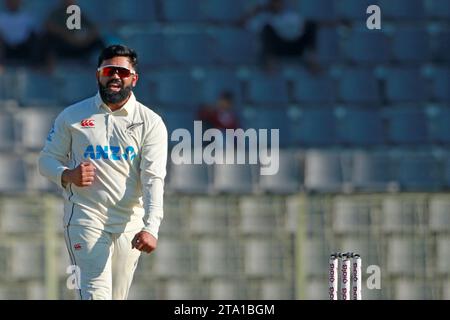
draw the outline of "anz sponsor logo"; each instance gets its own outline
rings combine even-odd
[[[84,154],[84,158],[88,159],[89,158],[95,160],[103,159],[118,160],[128,160],[132,161],[137,155],[133,147],[128,145],[122,152],[122,148],[119,146],[104,146],[98,145],[94,146],[90,145],[86,147]]]
[[[52,141],[52,137],[55,132],[54,123],[48,133],[46,140],[50,142]]]

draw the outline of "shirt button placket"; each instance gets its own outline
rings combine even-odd
[[[108,133],[107,135],[108,129],[108,124],[109,118],[107,112],[105,115],[105,137],[107,141],[107,139]]]
[[[109,138],[111,139],[113,135],[114,117],[113,115],[110,115],[110,118],[108,132]]]

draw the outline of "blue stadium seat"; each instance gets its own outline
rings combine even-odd
[[[450,67],[445,68],[443,67],[435,70],[433,77],[433,98],[438,102],[446,103],[450,103]]]
[[[450,2],[446,0],[429,0],[426,2],[427,6],[427,11],[429,16],[433,18],[442,19],[450,19]]]
[[[133,88],[133,91],[137,100],[141,103],[152,109],[159,107],[159,103],[158,98],[156,94],[156,85],[151,75],[150,75],[144,71],[140,71],[138,67],[139,77],[136,87]]]
[[[218,239],[211,238],[205,239],[199,245],[198,272],[204,277],[217,278],[231,276],[237,269],[239,263],[236,246],[228,241],[223,239]]]
[[[438,161],[429,154],[424,155],[414,154],[404,154],[399,158],[398,173],[398,180],[402,189],[410,191],[426,191],[439,189],[443,184],[443,177]]]
[[[22,6],[23,10],[32,14],[36,19],[38,23],[42,23],[47,17],[51,10],[53,10],[58,4],[59,6],[60,1],[56,0],[50,0],[46,1],[21,1],[23,5]],[[2,9],[0,6],[0,10]]]
[[[167,53],[175,63],[186,64],[207,65],[213,63],[213,53],[211,49],[211,40],[207,34],[202,32],[179,32],[169,32],[165,34],[165,40]]]
[[[23,161],[22,156],[15,154],[6,154],[2,153],[0,156],[0,175],[3,179],[0,179],[0,193],[11,193],[24,192],[27,188],[27,182],[25,174],[26,170],[25,162]]]
[[[333,108],[305,108],[300,110],[299,116],[291,122],[291,135],[296,145],[317,147],[322,146],[329,146],[337,143],[336,124],[336,120]],[[285,123],[284,127],[286,127]]]
[[[367,202],[364,203],[360,201],[344,197],[343,198],[337,197],[333,200],[333,209],[332,228],[335,233],[342,235],[356,235],[364,230],[369,230],[371,222],[370,211],[371,213],[370,206]],[[367,250],[356,251],[361,254],[368,253]],[[351,250],[357,250],[356,247]]]
[[[400,107],[390,108],[385,110],[385,115],[387,119],[388,137],[388,141],[395,144],[408,144],[412,145],[417,144],[423,144],[428,142],[428,131],[425,113],[422,109],[411,107],[402,108]]]
[[[238,64],[255,64],[258,60],[257,43],[258,39],[257,35],[245,30],[233,28],[221,28],[217,29],[214,29],[212,35],[214,43],[214,49],[215,60],[220,63],[233,65]]]
[[[440,144],[446,144],[450,143],[450,109],[444,107],[441,108],[435,108],[429,109],[428,113],[430,122],[430,138],[432,142]]]
[[[177,69],[178,70],[168,70],[155,74],[154,78],[157,88],[157,95],[158,99],[161,104],[161,107],[170,106],[182,106],[190,108],[197,108],[200,101],[198,84],[195,79],[191,76],[190,71]]]
[[[393,103],[416,102],[421,102],[427,99],[426,83],[419,69],[407,68],[393,68],[388,70],[387,69],[386,80],[386,98]]]
[[[379,152],[357,151],[353,153],[351,176],[351,186],[358,190],[375,192],[386,191],[389,189],[389,184],[393,182],[393,176],[391,160],[387,153]]]
[[[438,233],[443,232],[450,232],[450,202],[448,198],[449,197],[437,195],[430,199],[429,208],[429,225],[430,231]]]
[[[249,235],[263,235],[276,230],[284,231],[284,214],[283,201],[274,197],[266,196],[253,196],[241,197],[238,204],[239,224],[239,230],[242,234]]]
[[[78,3],[81,9],[81,13],[86,12],[89,18],[97,23],[100,28],[106,30],[110,27],[120,24],[125,24],[132,25],[138,23],[150,23],[155,22],[157,17],[156,0],[150,0],[146,1],[136,0],[125,1],[119,0],[109,0],[109,6],[104,6],[101,1],[83,0],[79,0]]]
[[[171,135],[174,130],[182,128],[183,129],[187,129],[192,135],[193,129],[194,113],[190,111],[182,110],[163,110],[159,113],[162,118],[167,128],[168,133],[169,143],[171,146],[179,142],[171,141]],[[193,137],[190,138],[193,139]]]
[[[241,281],[237,280],[233,280],[225,278],[216,278],[211,281],[209,290],[210,294],[209,299],[216,300],[225,300],[240,299],[244,299],[247,297],[245,289],[245,284]]]
[[[237,76],[236,72],[232,70],[226,69],[209,69],[209,68],[205,70],[204,76],[202,79],[202,96],[203,102],[210,103],[215,102],[220,94],[224,90],[232,92],[234,95],[235,101],[238,105],[242,100],[240,80]]]
[[[53,192],[57,193],[59,188],[58,186],[48,179],[43,179],[42,175],[39,172],[38,165],[38,161],[39,153],[29,153],[25,159],[26,163],[26,169],[27,183],[28,189],[32,191],[43,192]]]
[[[288,281],[284,280],[264,279],[261,284],[261,300],[286,300],[291,299],[295,296],[292,292],[292,284]]]
[[[438,236],[436,240],[436,253],[437,259],[436,264],[439,274],[448,276],[450,273],[450,251],[448,250],[450,243],[450,237],[447,235],[441,235],[443,236]]]
[[[386,271],[392,276],[412,276],[416,272],[420,271],[420,265],[423,265],[424,256],[427,252],[424,241],[419,242],[418,240],[411,236],[395,234],[387,239],[386,266]],[[416,282],[409,281],[413,284],[405,287],[407,288],[400,290],[396,290],[397,292],[396,299],[414,299],[415,293],[417,293],[416,288],[413,288]],[[416,299],[420,299],[417,294]],[[398,295],[402,292],[402,296]]]
[[[378,5],[378,0],[337,0],[336,3],[336,10],[340,18],[344,19],[353,20],[356,22],[366,23],[365,22],[368,16],[366,12],[367,8],[371,5]]]
[[[21,135],[21,145],[32,152],[33,150],[40,151],[44,145],[49,132],[58,113],[62,111],[61,108],[32,108],[30,107],[23,110],[19,113]]]
[[[176,237],[161,237],[163,238],[158,242],[158,246],[161,250],[155,253],[152,268],[152,272],[156,277],[163,278],[173,278],[184,277],[192,272],[193,264],[192,243]],[[185,283],[181,283],[177,288],[179,292],[178,296],[173,290],[176,285],[172,280],[170,291],[171,291],[170,296],[174,299],[179,298],[186,295],[186,291],[190,292],[192,288],[186,289]],[[165,285],[166,290],[169,291],[168,286]],[[166,293],[165,297],[169,297],[169,293]]]
[[[208,193],[210,186],[210,181],[208,167],[206,164],[175,164],[172,162],[170,162],[167,187],[168,191],[187,194],[203,194]]]
[[[381,204],[381,226],[382,230],[385,234],[402,232],[412,232],[418,225],[423,223],[423,210],[424,202],[414,197],[407,199],[400,199],[394,195],[389,197],[384,197]],[[398,174],[397,170],[394,170],[395,176],[398,180]]]
[[[138,23],[148,23],[155,22],[157,17],[156,0],[148,0],[144,1],[140,0],[130,0],[126,1],[118,0],[114,0],[109,2],[111,7],[110,11],[111,17],[112,22],[119,23],[125,23],[129,24]]]
[[[77,4],[80,8],[82,13],[90,20],[96,23],[99,28],[101,29],[109,25],[113,22],[114,10],[115,6],[111,5],[112,6],[105,6],[101,1],[83,0],[77,0]],[[31,1],[34,2],[42,2],[40,1]]]
[[[274,175],[260,175],[259,182],[259,189],[264,192],[280,194],[286,194],[298,192],[302,183],[302,175],[299,157],[297,153],[291,150],[281,149],[279,153],[279,171]]]
[[[244,12],[244,6],[243,1],[239,0],[230,0],[226,1],[220,0],[206,0],[208,1],[203,1],[201,9],[205,20],[208,20],[215,23],[232,23],[236,22],[243,16]]]
[[[443,29],[434,35],[434,43],[433,52],[434,58],[440,62],[450,62],[450,31],[445,29]]]
[[[15,123],[14,117],[10,112],[0,111],[0,150],[12,150],[15,144],[17,134],[16,130],[17,130]]]
[[[194,0],[190,1],[180,0],[165,0],[160,2],[162,6],[162,14],[163,18],[169,22],[177,23],[182,22],[200,22],[202,17],[201,12],[201,0]]]
[[[323,75],[314,75],[310,73],[305,70],[300,70],[293,73],[293,77],[294,87],[293,95],[295,100],[300,103],[325,104],[334,104],[336,97],[336,87],[334,82],[332,78],[325,74]]]
[[[302,254],[304,261],[304,267],[305,273],[309,276],[319,276],[324,273],[320,271],[320,266],[329,258],[328,253],[328,245],[324,239],[320,236],[316,237],[312,236],[309,236],[304,238],[304,251]],[[319,224],[313,223],[309,223],[309,226],[306,227],[308,233],[314,235],[316,230],[321,229],[315,226],[323,226],[323,221]],[[295,215],[298,215],[299,208],[296,208]],[[312,297],[309,294],[308,297]],[[290,211],[295,211],[291,209]],[[313,215],[316,213],[314,211]]]
[[[254,165],[248,164],[214,164],[213,189],[215,192],[220,193],[241,194],[252,193],[255,188],[255,184],[253,170]]]
[[[367,257],[366,260],[371,261],[377,261],[380,257],[377,248],[377,244],[371,236],[367,236],[373,226],[371,214],[364,210],[364,206],[369,211],[369,207],[359,203],[359,213],[363,215],[357,217],[361,224],[356,230],[352,230],[351,234],[342,234],[342,241],[339,245],[338,248],[345,252],[351,251],[360,253],[361,256]],[[367,286],[363,286],[362,293],[363,299],[380,299],[381,295],[379,294],[370,293],[370,291],[380,291],[378,290],[365,290]],[[338,244],[332,244],[336,248]]]
[[[339,61],[340,57],[339,38],[336,28],[332,27],[321,26],[318,30],[317,35],[317,43],[316,47],[318,59],[320,63],[325,64],[331,63]]]
[[[242,118],[242,128],[245,130],[251,128],[258,130],[259,129],[279,129],[279,144],[283,147],[292,145],[293,141],[293,137],[291,133],[291,123],[285,110],[281,108],[279,109],[266,109],[262,107],[257,108],[248,108],[243,110],[241,118]],[[270,137],[267,141],[270,142]]]
[[[288,89],[287,82],[284,78],[279,75],[270,76],[265,74],[257,73],[252,73],[249,82],[248,99],[253,103],[262,105],[275,104],[286,104],[289,102],[288,95]]]
[[[97,93],[97,80],[94,71],[80,71],[75,69],[69,68],[70,69],[60,70],[61,73],[58,76],[61,80],[63,84],[61,87],[61,100],[65,105],[69,105],[80,101],[93,96]],[[66,76],[70,73],[70,77]]]
[[[153,67],[162,65],[166,64],[170,61],[167,56],[165,46],[165,38],[163,34],[159,33],[135,33],[124,37],[124,44],[134,49],[138,53],[139,65],[143,67]]]
[[[295,0],[295,7],[301,15],[307,19],[318,21],[330,21],[336,19],[335,6],[335,0],[318,0],[314,1],[304,0]]]
[[[8,198],[2,197],[2,204],[0,210],[1,214],[0,216],[1,230],[3,234],[7,234],[9,236],[19,236],[25,233],[37,235],[45,231],[45,218],[41,213],[43,208],[42,204],[37,197],[37,199],[24,199],[24,197],[18,198]],[[56,202],[55,204],[55,209],[62,209]],[[27,169],[26,174],[32,174]],[[37,171],[36,167],[36,175],[40,175]],[[27,175],[27,179],[31,177]],[[48,179],[41,179],[46,180],[50,182]],[[58,222],[58,228],[60,225]],[[51,183],[55,185],[52,181]]]
[[[340,141],[345,144],[357,146],[365,146],[378,145],[384,143],[384,132],[382,116],[379,111],[375,110],[356,108],[346,108],[339,111],[338,114],[338,133]]]
[[[450,187],[450,158],[446,157],[448,158],[444,160],[444,175],[445,185],[448,190]]]
[[[257,277],[265,279],[272,278],[277,275],[282,275],[284,271],[284,263],[285,258],[283,254],[285,248],[279,243],[265,237],[264,239],[252,238],[246,238],[242,243],[242,255],[244,258],[244,272],[247,277]]]
[[[327,151],[311,150],[306,153],[305,162],[305,186],[307,190],[321,192],[338,192],[342,190],[343,176],[340,153],[335,151]]]
[[[418,21],[425,18],[425,13],[424,0],[379,0],[379,5],[381,9],[383,17],[387,19],[398,20]]]
[[[191,214],[189,218],[185,217],[184,211],[181,207],[180,213],[180,217],[186,219],[183,219],[181,224],[184,225],[188,224],[189,230],[193,235],[204,236],[210,236],[225,235],[233,219],[231,218],[238,214],[238,203],[234,203],[230,208],[230,204],[226,198],[209,197],[197,197],[190,199],[191,205]],[[179,229],[173,231],[179,232]]]
[[[433,292],[432,294],[433,289],[432,285],[428,282],[419,280],[415,280],[411,281],[410,279],[399,279],[395,281],[395,300],[427,300],[427,297],[433,297]],[[418,263],[415,264],[418,265]]]
[[[19,92],[20,90],[19,100],[21,104],[26,105],[49,105],[53,106],[58,104],[60,97],[60,92],[54,89],[60,87],[60,82],[54,77],[46,74],[30,71],[26,71],[28,72],[22,74]]]
[[[426,62],[430,57],[431,52],[430,48],[430,38],[426,29],[422,27],[398,27],[394,33],[392,48],[393,56],[394,59],[401,63],[416,62]]]
[[[14,80],[16,75],[16,71],[6,68],[5,68],[0,75],[0,102],[3,100],[16,99],[21,94],[16,90],[20,89],[16,87],[11,87],[11,85],[10,85]]]
[[[165,293],[165,297],[169,300],[197,299],[205,299],[205,295],[204,290],[199,284],[194,281],[188,280],[181,281],[178,279],[170,279],[165,283],[164,287]],[[194,262],[192,261],[188,270],[192,270]],[[165,269],[166,260],[160,264]],[[173,262],[172,264],[180,263],[178,262]],[[190,274],[186,270],[185,273]],[[184,261],[183,264],[187,264]],[[183,269],[187,269],[185,266]]]
[[[362,64],[378,64],[387,63],[390,58],[390,51],[389,44],[386,34],[381,30],[368,30],[365,26],[362,28],[356,28],[352,30],[348,39],[345,39],[343,43],[343,51],[347,59],[352,62]]]
[[[380,101],[379,92],[379,87],[374,73],[372,69],[360,68],[350,68],[343,71],[341,77],[339,80],[339,91],[341,100],[347,103],[363,104],[368,103],[376,104]]]

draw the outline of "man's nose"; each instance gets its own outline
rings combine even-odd
[[[118,74],[118,70],[115,70],[115,71],[111,77],[111,78],[120,79],[119,75]]]

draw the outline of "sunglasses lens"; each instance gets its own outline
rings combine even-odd
[[[119,77],[124,78],[129,77],[131,73],[130,70],[123,68],[117,68]]]
[[[107,77],[111,77],[116,73],[116,71],[119,76],[119,77],[124,78],[128,77],[131,75],[131,71],[125,68],[117,67],[103,67],[100,72],[102,77],[103,76]]]
[[[104,67],[106,68],[102,68],[100,71],[101,76],[109,77],[113,75],[114,73],[114,69],[111,67]]]

